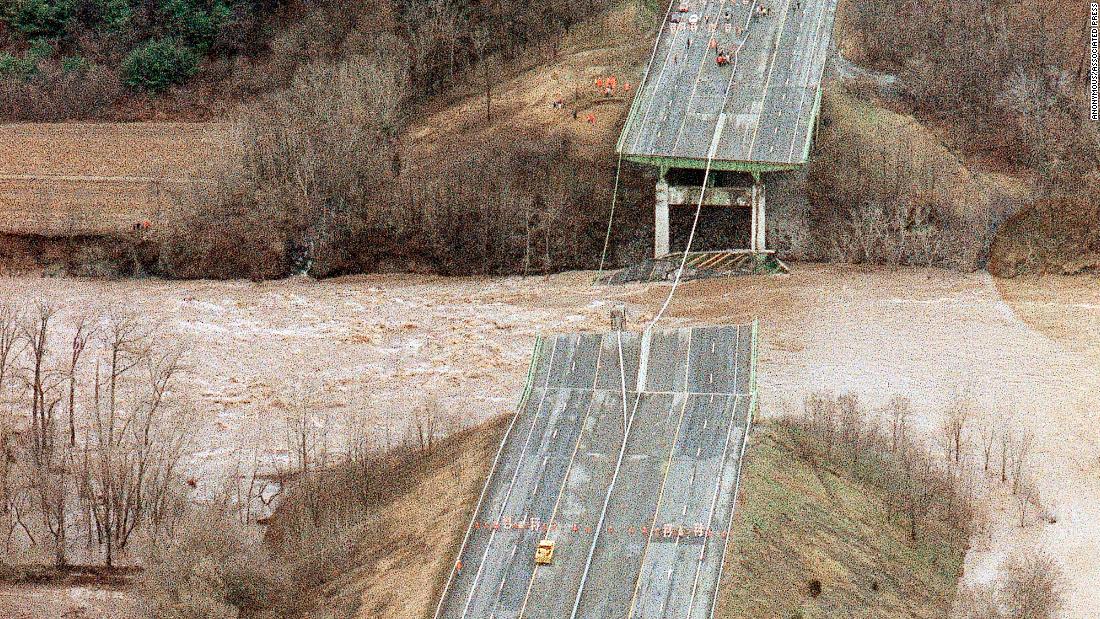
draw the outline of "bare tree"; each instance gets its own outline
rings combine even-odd
[[[157,495],[165,492],[181,452],[182,438],[169,431],[166,396],[180,367],[178,352],[153,350],[152,339],[136,316],[113,309],[108,316],[101,331],[103,364],[97,363],[95,384],[88,435],[84,449],[83,495],[93,520],[98,541],[103,548],[105,564],[113,567],[117,551],[125,548],[132,534],[151,511],[156,512]]]
[[[0,514],[4,519],[5,548],[9,546],[17,520],[17,508],[20,500],[15,493],[13,473],[15,430],[8,398],[11,370],[19,353],[17,345],[20,341],[20,314],[18,306],[6,299],[0,299]]]
[[[968,423],[972,413],[972,404],[968,398],[957,398],[950,403],[945,413],[943,429],[945,441],[946,456],[958,466],[961,462],[962,454],[965,449],[965,445]]]
[[[25,351],[29,358],[23,382],[25,390],[30,393],[31,427],[28,446],[29,458],[26,472],[43,528],[51,539],[56,566],[67,565],[67,538],[69,501],[71,489],[71,452],[67,443],[60,439],[56,417],[57,410],[63,398],[61,387],[63,374],[51,366],[50,342],[55,314],[54,306],[46,302],[39,302],[32,313],[25,318],[21,327],[22,337],[26,343]]]
[[[1022,479],[1034,440],[1034,435],[1028,430],[1022,430],[1017,439],[1013,442],[1014,446],[1013,457],[1013,493],[1019,493]]]
[[[491,78],[490,56],[489,51],[491,48],[491,32],[485,28],[478,26],[472,35],[472,43],[474,51],[482,70],[485,98],[485,104],[486,122],[491,122],[492,83]]]
[[[895,396],[890,399],[886,405],[885,412],[890,421],[891,427],[891,451],[896,452],[900,444],[905,441],[908,435],[908,425],[912,412],[910,400],[903,396]]]
[[[983,462],[983,471],[988,474],[991,467],[991,459],[996,438],[999,426],[1003,425],[1003,417],[999,415],[987,415],[981,420],[979,430]]]
[[[1010,454],[1014,448],[1011,428],[1007,427],[1002,427],[999,433],[1000,457],[1000,480],[1002,484],[1008,481]]]
[[[1060,583],[1062,572],[1060,567],[1052,557],[1041,553],[1032,556],[1017,555],[1010,558],[1002,569],[1002,581],[999,593],[1006,619],[1051,619],[1057,616],[1063,605],[1062,594]]]
[[[70,447],[76,447],[76,429],[75,418],[77,386],[77,371],[82,356],[89,342],[94,336],[95,332],[93,322],[89,314],[80,314],[75,321],[75,331],[71,341],[71,353],[68,360],[69,361],[67,374],[68,386],[68,400],[67,404],[69,440]]]
[[[413,408],[412,415],[413,427],[416,431],[418,447],[423,451],[431,451],[434,439],[439,432],[443,423],[442,408],[437,398],[432,396]]]

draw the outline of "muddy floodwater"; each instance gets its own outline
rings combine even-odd
[[[287,460],[287,411],[307,399],[316,425],[326,428],[328,451],[339,452],[353,436],[368,434],[379,446],[406,438],[417,407],[437,407],[451,430],[512,410],[519,397],[530,351],[537,333],[605,329],[612,302],[626,302],[630,328],[641,329],[664,300],[668,285],[638,284],[612,288],[591,286],[592,273],[571,273],[545,278],[448,278],[396,275],[345,278],[318,282],[299,278],[271,283],[127,281],[15,278],[0,279],[0,295],[54,299],[66,318],[93,304],[120,304],[155,319],[167,337],[186,349],[188,364],[177,389],[195,402],[200,418],[187,470],[199,480],[197,491],[229,474],[229,462],[255,456],[271,468]],[[1062,561],[1068,582],[1066,618],[1100,617],[1100,381],[1100,281],[1088,278],[1000,281],[980,273],[795,265],[793,274],[691,282],[681,286],[662,323],[668,326],[760,319],[760,382],[762,413],[769,417],[797,410],[806,394],[814,390],[853,391],[874,405],[900,393],[910,398],[920,416],[916,423],[934,446],[946,403],[965,394],[983,414],[1035,436],[1030,465],[1046,520],[1035,514],[1021,527],[1016,504],[994,485],[992,530],[975,540],[966,564],[968,582],[988,580],[1009,549],[1041,547]]]

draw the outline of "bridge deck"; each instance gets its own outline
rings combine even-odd
[[[703,167],[721,116],[725,118],[720,138],[714,150],[715,169],[730,168],[723,163],[740,162],[789,167],[804,164],[808,155],[812,126],[819,107],[820,86],[836,9],[836,0],[676,0],[664,20],[652,59],[621,136],[618,149],[627,159],[658,163],[661,158],[678,167]],[[730,55],[730,65],[718,66],[710,41]],[[756,14],[761,6],[768,8],[768,15]]]
[[[556,336],[547,340],[535,357],[529,396],[504,441],[501,456],[487,484],[481,508],[475,516],[460,557],[462,568],[454,573],[441,602],[437,617],[515,619],[519,617],[557,619],[574,617],[599,618],[687,616],[700,619],[711,617],[751,407],[753,330],[752,325],[672,330],[648,335],[625,333]],[[536,567],[533,561],[537,541],[549,537],[557,542],[553,565]]]

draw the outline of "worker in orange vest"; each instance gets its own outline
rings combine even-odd
[[[601,91],[604,87],[602,78],[596,78],[595,83],[596,89]]]
[[[586,117],[586,122],[591,125],[595,125],[595,117],[593,113],[589,113]]]
[[[625,82],[623,90],[625,91],[623,92],[629,94],[631,87],[631,85],[629,81]]]

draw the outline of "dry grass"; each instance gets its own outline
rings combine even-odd
[[[334,472],[346,481],[331,480],[325,486],[325,517],[346,518],[353,512],[355,524],[339,528],[334,544],[346,540],[352,545],[343,564],[327,562],[321,566],[329,572],[319,588],[309,593],[314,603],[303,613],[307,616],[334,616],[368,619],[421,619],[433,609],[458,549],[509,417],[504,416],[438,442],[428,453],[417,448],[399,449],[368,467]],[[273,522],[268,541],[285,557],[302,556],[317,549],[298,547],[305,515],[293,493]]]
[[[966,545],[955,542],[946,544],[932,535],[911,540],[907,521],[891,515],[885,493],[828,467],[816,469],[797,455],[805,439],[781,422],[755,427],[746,458],[743,480],[716,617],[723,619],[741,617],[818,617],[941,618],[952,601]],[[811,581],[820,582],[820,595],[812,594]]]
[[[621,83],[628,81],[636,85],[640,79],[652,44],[647,32],[654,21],[647,13],[639,12],[635,4],[627,4],[579,24],[566,37],[559,53],[555,58],[532,65],[522,60],[499,68],[507,77],[494,83],[492,97],[493,121],[485,123],[484,90],[476,77],[425,107],[412,120],[404,138],[407,159],[424,158],[462,148],[464,144],[482,142],[493,136],[509,135],[520,128],[528,132],[559,133],[577,145],[580,157],[608,165],[615,140],[630,104],[630,98],[619,95],[608,99],[599,95],[592,85],[595,78],[615,74]],[[595,126],[587,124],[583,116],[590,111],[595,115]],[[554,109],[551,104],[560,97],[565,102],[565,109]],[[571,117],[574,107],[583,112],[576,121]]]

